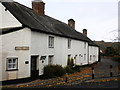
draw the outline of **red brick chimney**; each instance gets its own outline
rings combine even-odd
[[[87,29],[83,29],[83,35],[87,36]]]
[[[32,3],[32,9],[36,12],[42,15],[43,17],[45,14],[45,10],[44,12],[45,8],[45,3],[41,0],[33,0]]]
[[[73,19],[69,19],[68,21],[68,25],[74,29],[75,29],[75,21]]]

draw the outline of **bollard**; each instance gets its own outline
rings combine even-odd
[[[94,67],[92,67],[92,79],[94,79]]]
[[[66,73],[65,83],[66,82],[68,81],[68,74]]]
[[[110,65],[110,77],[114,76],[113,75],[112,70],[112,65]]]

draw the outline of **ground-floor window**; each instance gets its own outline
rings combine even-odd
[[[40,60],[41,60],[43,64],[46,58],[46,56],[41,56]]]
[[[51,65],[53,64],[53,60],[54,56],[52,55],[51,54],[48,58],[48,64]]]
[[[84,54],[84,60],[86,60],[86,54]]]
[[[7,65],[6,63],[7,67],[6,69],[9,70],[14,70],[18,69],[18,58],[7,58]]]
[[[93,56],[93,60],[95,61],[96,60],[96,56],[94,54]]]
[[[79,56],[79,62],[81,59],[82,55],[80,53]]]
[[[68,59],[72,58],[71,57],[71,55],[68,55]]]
[[[67,65],[70,65],[71,57],[70,53],[68,56],[67,63]]]
[[[90,62],[92,59],[92,55],[90,55]]]

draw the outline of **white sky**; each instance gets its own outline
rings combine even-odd
[[[45,14],[59,20],[63,22],[68,23],[68,19],[73,18],[75,21],[75,28],[78,32],[79,30],[81,33],[84,28],[88,30],[88,37],[92,39],[92,40],[101,41],[99,40],[110,41],[114,41],[114,39],[119,35],[117,34],[118,28],[118,1],[120,0],[41,0],[45,3]],[[33,0],[14,0],[29,7],[31,7],[31,1]]]

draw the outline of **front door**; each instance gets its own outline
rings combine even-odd
[[[31,56],[31,77],[33,78],[37,78],[39,75],[39,70],[37,70],[37,60],[38,56]]]

